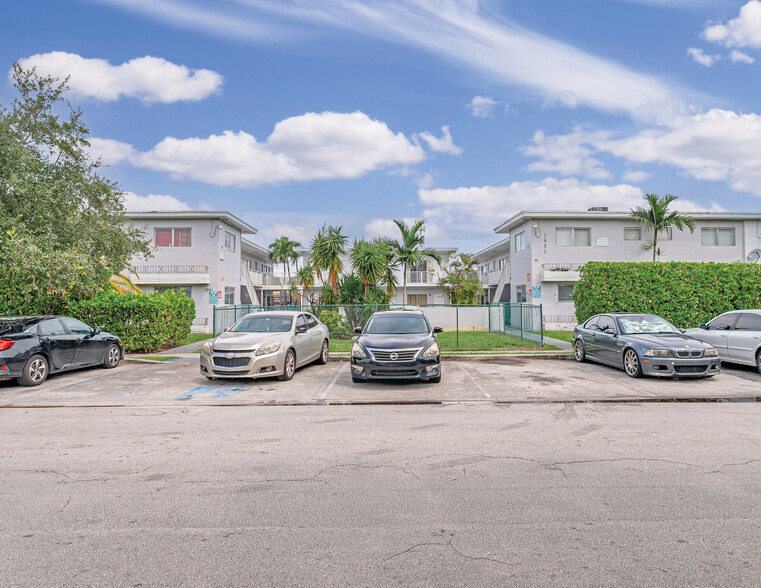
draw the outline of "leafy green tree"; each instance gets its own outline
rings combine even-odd
[[[428,261],[434,260],[441,264],[441,258],[437,252],[432,248],[423,248],[425,240],[422,229],[424,221],[417,221],[412,226],[408,226],[404,221],[395,219],[394,222],[400,230],[401,236],[401,241],[389,239],[387,241],[397,263],[401,265],[403,269],[403,303],[406,304],[407,298],[407,275],[409,267]]]
[[[319,279],[323,279],[323,271],[327,272],[327,281],[331,287],[333,294],[337,295],[339,291],[340,277],[343,271],[343,258],[346,254],[347,237],[343,234],[341,226],[323,226],[312,241],[312,263]]]
[[[355,241],[350,254],[353,268],[357,276],[364,286],[364,298],[367,299],[369,295],[370,287],[376,285],[383,277],[387,267],[387,257],[383,248],[377,241],[370,242],[363,240]]]
[[[395,257],[394,251],[386,240],[378,238],[373,241],[380,247],[385,259],[384,271],[380,281],[385,287],[386,294],[388,295],[389,300],[396,290],[398,285],[397,269],[399,268],[399,263]]]
[[[314,303],[313,297],[311,291],[314,286],[315,280],[315,274],[314,269],[311,264],[306,264],[305,266],[297,270],[296,277],[298,284],[302,289],[306,297],[310,304]]]
[[[90,158],[83,113],[64,98],[68,83],[49,76],[39,76],[34,69],[25,70],[15,63],[10,74],[18,94],[9,107],[0,105],[0,248],[4,253],[0,267],[0,314],[10,314],[20,312],[64,312],[68,300],[89,296],[103,288],[109,288],[109,276],[125,269],[134,256],[150,256],[150,246],[142,232],[127,222],[123,202],[123,194],[115,183],[99,174],[101,163]],[[9,263],[5,252],[13,253],[14,263]]]
[[[439,282],[444,288],[449,299],[452,304],[478,304],[479,295],[483,293],[483,289],[477,275],[477,268],[478,260],[472,255],[461,253],[450,261],[449,265],[445,270],[445,275]]]
[[[694,220],[690,217],[668,209],[670,204],[679,198],[673,195],[668,195],[661,197],[655,194],[648,194],[643,198],[647,201],[648,207],[639,207],[631,210],[631,218],[644,224],[646,228],[653,232],[653,240],[647,242],[644,246],[644,250],[653,250],[653,262],[657,261],[656,256],[660,257],[662,251],[657,247],[658,234],[673,226],[682,232],[686,227],[692,234],[694,230]]]
[[[295,249],[301,246],[301,243],[291,240],[286,236],[282,236],[269,244],[270,258],[274,263],[283,263],[284,267],[284,276],[287,272],[289,283],[291,280],[290,266],[292,261],[296,262],[298,258],[298,254]]]

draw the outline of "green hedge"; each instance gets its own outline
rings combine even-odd
[[[694,327],[724,312],[738,309],[761,308],[761,265],[741,263],[706,263],[678,262],[658,263],[590,262],[581,268],[581,279],[575,286],[573,295],[577,319],[581,323],[597,313],[618,311],[656,313],[682,328]]]
[[[180,293],[170,291],[160,294],[123,294],[113,291],[99,293],[90,299],[70,304],[68,311],[70,315],[118,336],[122,339],[126,351],[144,353],[173,347],[189,335],[192,321],[195,315],[195,305],[193,300]]]

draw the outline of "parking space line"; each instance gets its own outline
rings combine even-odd
[[[461,362],[454,362],[457,366],[474,384],[477,388],[485,397],[489,398],[493,398],[469,372],[463,367]]]
[[[327,379],[314,394],[313,399],[317,399],[322,400],[326,398],[328,394],[336,384],[337,380],[346,364],[344,362],[340,362]]]

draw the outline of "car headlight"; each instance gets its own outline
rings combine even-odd
[[[718,352],[715,348],[711,347],[710,348],[706,348],[704,351],[704,356],[707,357],[714,357],[718,356]]]
[[[214,340],[213,339],[206,342],[202,345],[202,352],[205,354],[210,354]]]
[[[653,357],[672,357],[671,351],[664,349],[646,349],[643,353],[644,356]]]
[[[263,345],[258,348],[255,353],[256,356],[260,356],[274,353],[278,351],[281,347],[281,342],[268,343],[270,344]]]
[[[363,348],[356,341],[352,347],[351,353],[352,357],[359,359],[363,359],[367,357],[367,355]]]
[[[429,359],[436,358],[440,353],[440,348],[438,343],[439,342],[435,341],[429,345],[422,353],[421,357],[425,359]]]

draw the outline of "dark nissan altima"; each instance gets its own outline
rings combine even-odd
[[[353,346],[351,354],[351,372],[354,383],[377,379],[393,380],[404,379],[416,379],[436,383],[441,381],[440,349],[435,334],[443,330],[438,327],[432,328],[422,311],[384,311],[373,314],[364,329],[354,329],[360,336]]]
[[[114,335],[93,328],[75,318],[58,316],[30,316],[26,317],[0,317],[0,380],[17,379],[20,385],[35,386],[45,381],[49,374],[97,365],[107,368],[115,368],[123,357],[123,346],[121,340]]]

